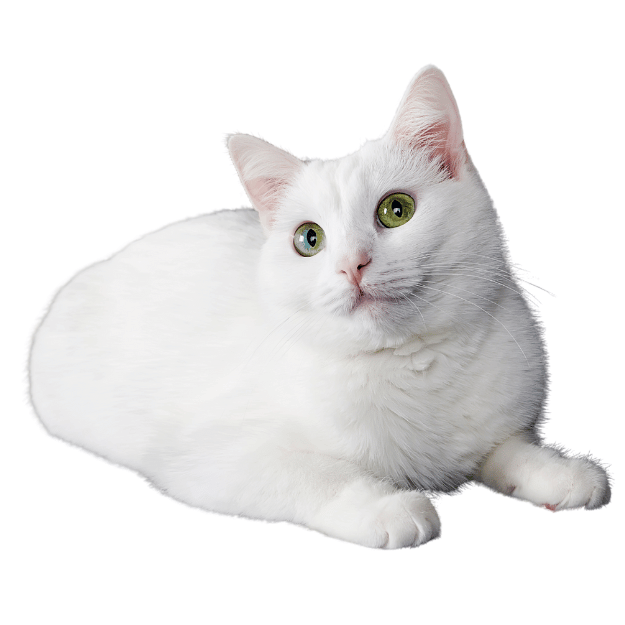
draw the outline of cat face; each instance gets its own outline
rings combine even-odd
[[[471,257],[500,258],[500,237],[491,204],[465,153],[459,117],[452,95],[442,74],[434,68],[426,68],[415,77],[385,138],[365,144],[358,152],[337,160],[302,162],[285,152],[251,136],[234,135],[228,145],[242,181],[259,213],[267,237],[258,272],[262,300],[278,324],[283,319],[308,330],[300,335],[338,347],[374,350],[399,345],[413,335],[439,331],[452,321],[467,300],[454,284],[453,268]]]

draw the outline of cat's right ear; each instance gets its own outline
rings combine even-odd
[[[407,89],[387,135],[390,140],[408,149],[425,149],[434,157],[439,159],[440,165],[453,178],[458,177],[467,157],[459,111],[450,87],[443,73],[435,66],[427,66],[418,72]]]
[[[230,155],[239,175],[241,181],[254,207],[259,213],[261,223],[266,232],[270,231],[274,221],[277,208],[286,190],[303,166],[303,162],[287,152],[253,136],[242,134],[235,134],[228,137],[227,144]]]

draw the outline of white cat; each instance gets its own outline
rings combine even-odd
[[[46,428],[53,434],[142,473],[168,494],[187,503],[223,513],[298,523],[332,536],[372,547],[394,548],[419,545],[439,535],[438,514],[422,490],[450,490],[475,479],[498,491],[553,509],[603,506],[611,495],[605,471],[588,458],[570,458],[540,443],[538,432],[546,390],[545,356],[539,330],[509,266],[500,226],[490,199],[466,151],[456,102],[442,73],[430,65],[416,74],[386,135],[343,159],[302,161],[254,136],[231,135],[227,146],[255,210],[227,210],[178,223],[140,239],[111,258],[83,270],[58,294],[34,339],[30,369],[32,401]]]

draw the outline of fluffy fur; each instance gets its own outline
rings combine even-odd
[[[59,292],[34,339],[31,362],[31,394],[37,412],[49,432],[142,473],[165,492],[192,505],[224,513],[296,522],[336,537],[369,546],[391,548],[417,545],[439,535],[439,518],[423,490],[451,490],[470,480],[479,480],[495,490],[553,509],[606,504],[610,494],[606,472],[587,458],[571,458],[541,445],[537,433],[546,393],[545,356],[539,330],[509,266],[498,219],[488,195],[465,149],[458,108],[442,72],[428,66],[413,79],[386,136],[341,159],[303,161],[257,138],[239,134],[228,138],[231,156],[255,209],[223,211],[175,224],[138,240],[111,258],[84,270]],[[379,201],[392,192],[405,192],[417,200],[414,218],[398,228],[384,228],[375,215]],[[298,255],[293,244],[294,231],[306,221],[320,224],[326,235],[325,249],[310,258]]]

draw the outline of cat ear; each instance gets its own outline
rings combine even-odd
[[[275,213],[280,200],[288,186],[303,166],[303,162],[287,152],[253,136],[242,134],[228,136],[227,143],[230,155],[239,175],[241,181],[254,207],[259,213],[262,226],[266,231],[270,230],[275,218]]]
[[[450,87],[443,73],[432,65],[422,68],[413,79],[402,100],[387,135],[394,142],[410,149],[428,149],[436,157],[440,158],[442,165],[451,177],[458,177],[460,169],[466,160],[462,129],[458,108]]]

